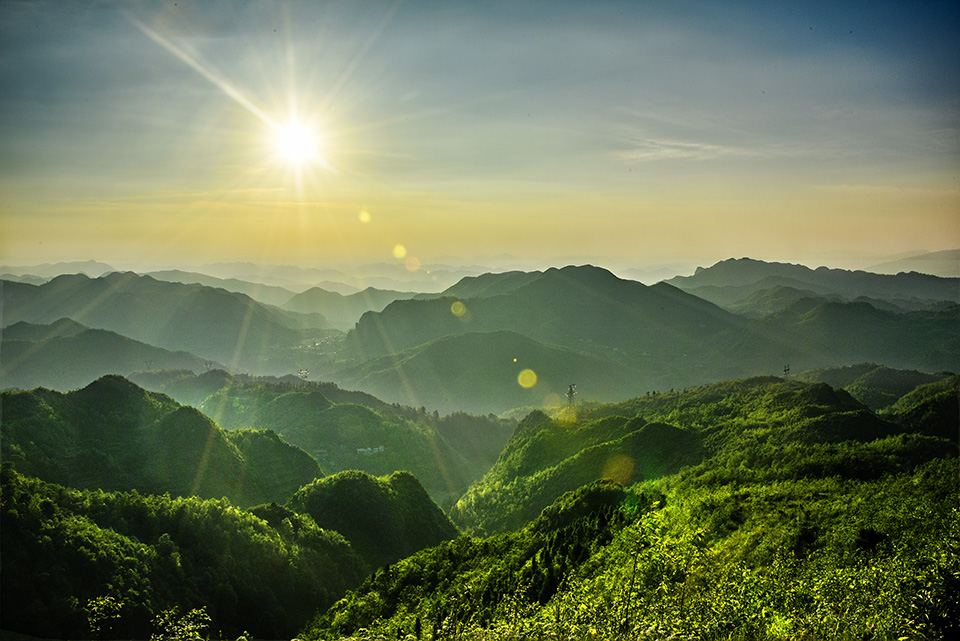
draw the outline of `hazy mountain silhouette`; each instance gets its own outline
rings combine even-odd
[[[62,391],[79,388],[107,374],[126,375],[135,372],[153,369],[184,369],[200,372],[207,368],[208,362],[184,351],[175,352],[152,346],[106,330],[90,329],[69,319],[62,319],[49,325],[36,325],[21,321],[3,329],[1,352],[3,357],[0,367],[0,388],[30,389],[41,386]]]
[[[902,272],[916,272],[938,276],[955,278],[960,277],[960,249],[932,252],[922,252],[914,255],[883,262],[869,267],[869,271],[888,274],[894,274]]]
[[[104,263],[92,260],[82,261],[48,263],[26,266],[0,266],[0,273],[7,272],[21,276],[28,275],[50,279],[65,274],[84,274],[93,278],[115,271],[114,267]]]
[[[94,280],[82,275],[60,276],[40,286],[6,282],[3,289],[4,322],[50,323],[66,317],[93,328],[106,329],[149,344],[173,350],[186,350],[202,358],[261,371],[292,371],[294,356],[284,351],[297,347],[310,338],[323,336],[322,321],[317,315],[308,317],[262,304],[245,295],[205,286],[163,282],[131,273],[112,273]]]
[[[423,405],[445,412],[460,410],[474,413],[501,412],[508,408],[528,406],[558,405],[571,383],[581,382],[580,393],[594,399],[610,400],[632,395],[639,392],[627,369],[618,363],[568,349],[545,345],[515,332],[503,330],[492,332],[474,332],[443,337],[393,355],[376,358],[336,375],[343,385],[364,389],[383,399],[416,406]],[[536,378],[523,381],[528,387],[521,385],[518,378],[524,370],[531,370]]]
[[[861,297],[876,298],[892,302],[916,300],[930,302],[945,301],[960,302],[960,278],[946,278],[913,272],[893,275],[820,267],[813,269],[802,265],[766,262],[747,258],[723,260],[708,268],[698,267],[693,276],[678,276],[666,281],[686,291],[725,307],[759,291],[778,286],[786,286],[810,290],[819,295],[835,295],[851,300]]]
[[[345,331],[351,329],[362,315],[368,311],[379,311],[395,300],[408,299],[414,297],[417,293],[377,289],[370,287],[356,293],[345,295],[335,292],[328,291],[319,287],[315,287],[291,297],[280,305],[283,309],[303,313],[321,313],[331,326]]]
[[[348,335],[348,342],[362,361],[395,354],[445,336],[508,330],[542,343],[594,356],[631,371],[635,390],[661,389],[748,373],[779,371],[783,363],[800,358],[801,353],[775,335],[764,333],[764,328],[663,282],[652,286],[618,278],[608,271],[592,266],[570,267],[526,274],[483,276],[462,285],[464,291],[491,293],[490,297],[395,301],[379,313],[366,313]],[[480,359],[472,366],[484,369]],[[574,382],[586,384],[582,376]]]
[[[180,270],[149,271],[143,274],[161,281],[189,284],[195,284],[224,289],[228,291],[245,294],[260,302],[278,306],[285,302],[295,295],[294,291],[282,287],[232,278],[221,278],[200,273]]]

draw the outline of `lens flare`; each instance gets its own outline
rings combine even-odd
[[[461,317],[466,313],[466,306],[460,301],[455,301],[451,306],[451,312],[454,316]]]
[[[407,251],[404,245],[400,244],[396,244],[393,249],[393,256],[397,259],[403,259],[407,256]]]
[[[531,369],[523,369],[518,376],[518,382],[520,386],[526,389],[529,389],[535,386],[537,382],[537,374]]]

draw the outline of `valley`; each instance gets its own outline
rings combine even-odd
[[[226,636],[329,638],[515,638],[525,636],[632,638],[764,638],[852,636],[869,627],[880,638],[933,639],[957,629],[958,613],[947,596],[960,586],[960,498],[956,486],[960,414],[960,342],[955,279],[808,270],[758,262],[733,261],[669,284],[643,285],[594,266],[471,275],[440,292],[289,290],[223,278],[164,274],[197,282],[169,282],[131,273],[4,281],[2,392],[3,526],[2,629],[43,638],[70,638],[98,631],[102,638],[145,638],[188,615]]]

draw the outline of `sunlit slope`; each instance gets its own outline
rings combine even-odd
[[[763,335],[761,327],[664,283],[648,287],[638,282],[619,279],[606,270],[590,266],[554,269],[532,276],[513,276],[506,294],[461,300],[449,297],[395,302],[379,313],[364,314],[347,341],[364,360],[395,354],[444,336],[508,330],[540,342],[599,357],[630,370],[637,390],[666,388],[751,373],[780,371],[784,363],[801,357],[801,353],[775,335]],[[583,376],[570,383],[588,384]]]
[[[79,388],[102,376],[109,374],[125,375],[147,369],[183,369],[202,372],[208,365],[207,361],[184,351],[175,352],[149,345],[106,330],[90,329],[66,318],[48,325],[35,325],[21,321],[3,329],[0,370],[0,388],[30,389],[41,386],[62,391]]]
[[[387,565],[421,550],[459,536],[458,530],[427,493],[416,477],[404,471],[379,478],[357,471],[346,471],[317,480],[299,490],[286,505],[294,511],[309,515],[323,528],[337,531],[346,538],[371,569]]]
[[[515,332],[505,330],[446,336],[392,355],[379,357],[337,374],[344,385],[366,390],[381,398],[416,406],[423,405],[444,412],[459,410],[476,413],[500,412],[513,407],[536,407],[559,404],[571,383],[579,383],[578,392],[590,398],[610,400],[634,395],[639,391],[629,369],[615,361],[561,347],[549,346]]]
[[[655,479],[720,456],[741,460],[748,466],[790,466],[806,447],[823,449],[823,466],[833,465],[834,445],[846,441],[868,442],[902,433],[917,434],[903,452],[923,453],[948,444],[950,436],[942,431],[949,420],[942,389],[909,404],[911,415],[904,419],[905,411],[879,417],[846,393],[828,386],[766,377],[710,385],[686,391],[650,395],[582,411],[575,421],[562,415],[552,418],[538,411],[524,418],[493,468],[465,494],[450,513],[459,526],[488,534],[519,527],[559,495],[595,478],[612,478],[624,483]],[[870,458],[859,462],[869,475],[885,469],[879,461],[875,472],[870,472]]]
[[[80,390],[66,394],[39,389],[29,392],[8,392],[3,394],[2,457],[23,473],[72,487],[111,490],[135,489],[141,492],[216,498],[225,496],[240,506],[286,499],[304,484],[322,475],[316,461],[299,449],[266,432],[227,432],[195,409],[182,406],[165,396],[148,392],[118,376],[106,376]]]
[[[221,499],[182,498],[127,492],[80,491],[22,476],[5,464],[2,473],[3,544],[0,549],[3,572],[0,576],[0,628],[34,637],[72,639],[91,636],[88,608],[92,600],[108,597],[120,606],[115,618],[104,621],[103,638],[146,639],[157,632],[153,621],[158,613],[176,606],[181,614],[202,606],[225,638],[236,638],[243,634],[269,639],[292,638],[318,608],[330,605],[361,581],[365,573],[362,561],[339,533],[319,529],[311,518],[287,511],[282,522],[270,523]]]
[[[370,577],[361,587],[316,619],[299,638],[318,639],[347,635],[372,639],[414,629],[494,639],[548,636],[567,638],[665,638],[670,634],[719,639],[846,638],[954,638],[960,630],[960,614],[955,597],[960,581],[960,561],[955,544],[960,525],[957,485],[957,439],[940,436],[956,430],[957,376],[918,387],[881,420],[847,394],[824,385],[765,378],[726,382],[678,393],[647,396],[586,411],[578,421],[558,421],[536,412],[523,421],[492,473],[467,496],[478,517],[491,504],[488,525],[505,512],[536,514],[546,495],[536,493],[547,484],[519,485],[517,479],[532,479],[596,450],[597,444],[572,455],[584,443],[613,443],[617,435],[641,425],[656,430],[658,447],[677,456],[695,454],[702,461],[671,474],[663,469],[624,489],[612,480],[598,481],[558,497],[528,524],[486,539],[463,538],[420,553]],[[650,451],[635,454],[638,468],[650,459]]]
[[[131,273],[114,273],[95,279],[80,275],[60,276],[40,286],[5,282],[3,294],[5,324],[23,321],[34,323],[50,323],[62,318],[70,318],[89,327],[113,331],[136,340],[167,349],[188,351],[202,358],[261,371],[281,370],[291,371],[289,351],[311,338],[322,336],[323,319],[318,316],[307,317],[264,305],[245,295],[203,286],[164,282]]]

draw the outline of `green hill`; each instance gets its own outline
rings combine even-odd
[[[937,381],[950,376],[946,373],[930,374],[913,370],[899,370],[875,364],[865,363],[857,365],[835,368],[817,369],[797,374],[795,378],[808,382],[824,382],[836,388],[842,388],[865,405],[875,410],[883,409],[893,404],[899,399],[919,386]]]
[[[201,606],[212,619],[212,628],[231,638],[246,633],[262,638],[291,638],[317,609],[332,604],[364,577],[361,561],[341,535],[318,528],[310,518],[290,512],[275,526],[222,500],[205,500],[125,492],[79,491],[21,476],[5,463],[2,472],[3,539],[0,554],[3,572],[0,576],[0,628],[41,638],[148,638],[155,633],[154,616],[176,607],[182,615]],[[117,605],[116,616],[104,618],[99,633],[90,627],[90,606],[97,601]]]
[[[958,440],[936,435],[957,428],[957,414],[942,414],[947,398],[957,407],[957,378],[924,385],[900,400],[885,421],[844,393],[828,386],[767,378],[722,383],[670,394],[653,394],[620,403],[582,409],[579,419],[562,421],[536,412],[522,421],[497,465],[470,493],[475,516],[496,518],[503,510],[532,513],[547,494],[512,490],[521,480],[535,478],[556,465],[558,470],[602,450],[577,448],[586,442],[614,443],[618,434],[642,436],[643,428],[650,430],[648,442],[633,452],[638,462],[653,447],[661,460],[688,455],[700,462],[680,468],[650,466],[642,481],[622,475],[625,488],[607,479],[556,498],[527,525],[487,538],[462,538],[422,552],[377,573],[312,622],[299,636],[304,639],[402,637],[406,634],[499,639],[534,638],[668,638],[755,639],[811,638],[952,639],[960,632],[960,610],[954,597],[960,586],[960,500],[956,491]]]
[[[447,336],[395,354],[370,360],[337,375],[344,385],[366,390],[381,398],[416,406],[423,405],[445,412],[459,410],[477,413],[500,412],[513,407],[558,405],[571,383],[579,383],[578,390],[582,396],[596,400],[611,400],[639,392],[628,369],[618,363],[568,349],[545,345],[510,330]],[[526,369],[536,375],[529,379],[519,379]]]
[[[79,388],[107,374],[129,375],[134,372],[152,369],[183,369],[202,372],[210,363],[186,352],[174,352],[142,343],[107,330],[89,329],[69,319],[62,319],[49,325],[38,325],[20,322],[3,329],[1,349],[4,361],[0,367],[0,388],[30,389],[41,386],[62,391]]]
[[[180,405],[166,396],[147,392],[119,376],[106,376],[80,390],[66,394],[40,389],[28,392],[3,392],[2,458],[14,464],[19,472],[71,487],[108,490],[135,490],[148,493],[169,493],[182,496],[225,497],[242,506],[286,499],[299,487],[322,475],[316,462],[302,450],[285,443],[269,432],[226,432],[197,410]]]
[[[638,282],[619,279],[608,271],[591,266],[557,268],[523,277],[513,275],[503,294],[467,299],[445,297],[431,300],[396,301],[379,313],[366,313],[346,339],[361,361],[397,355],[440,338],[476,333],[513,332],[543,344],[591,355],[628,372],[634,390],[661,389],[762,372],[780,371],[784,362],[796,362],[803,354],[764,328],[664,283],[648,287]],[[589,384],[582,376],[565,383]]]
[[[932,310],[902,313],[880,310],[865,302],[824,302],[818,299],[802,299],[763,319],[762,323],[768,330],[791,339],[803,352],[820,354],[820,361],[838,365],[873,362],[900,369],[918,369],[931,372],[960,369],[960,334],[955,330],[960,324],[960,304]]]
[[[345,537],[371,569],[393,563],[418,551],[456,537],[459,533],[454,525],[431,498],[413,475],[401,471],[379,478],[357,471],[347,471],[317,480],[299,490],[287,504],[290,509],[310,516],[323,528],[337,531]]]
[[[744,461],[751,466],[791,466],[790,460],[776,461],[775,455],[785,447],[818,447],[850,441],[869,442],[904,432],[949,438],[927,423],[951,425],[941,409],[947,392],[940,390],[910,404],[910,416],[903,412],[878,417],[845,392],[825,385],[769,377],[719,383],[676,393],[650,394],[618,403],[580,409],[576,421],[563,413],[553,418],[537,411],[523,419],[491,470],[467,491],[450,513],[459,527],[482,533],[494,533],[517,528],[561,494],[597,478],[612,478],[624,483],[656,479],[718,456]],[[928,441],[918,441],[910,446],[923,453],[929,449]]]
[[[213,370],[200,375],[179,371],[142,373],[133,377],[139,384],[198,407],[226,429],[247,428],[270,429],[311,453],[330,472],[356,468],[378,476],[405,469],[414,473],[437,501],[446,506],[451,505],[472,481],[480,477],[493,464],[516,425],[516,420],[457,412],[444,416],[418,408],[389,404],[369,394],[345,389],[331,383],[306,382],[292,376],[281,379],[234,374]]]

